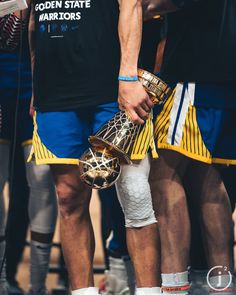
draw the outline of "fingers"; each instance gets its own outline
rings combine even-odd
[[[153,107],[154,107],[154,103],[153,105],[152,101],[148,100],[144,102],[141,104],[142,109],[146,111],[148,113],[150,113]]]
[[[146,119],[147,119],[149,114],[154,106],[154,105],[149,96],[145,90],[140,82],[129,83],[125,83],[121,81],[120,80],[119,87],[119,96],[118,98],[119,106],[121,110],[125,110],[130,117],[133,122],[139,124],[143,124]]]
[[[123,106],[120,102],[119,104],[119,109],[123,111],[125,110],[124,104]]]
[[[139,106],[135,108],[134,109],[134,110],[137,114],[142,120],[146,120],[148,117],[149,113],[143,108],[141,107],[143,106]]]
[[[151,110],[152,109],[154,108],[154,104],[149,96],[148,97],[145,102]]]
[[[145,119],[147,119],[149,114],[151,110],[145,103],[144,106],[140,105],[136,104],[138,105],[132,106],[131,104],[127,103],[125,105],[119,102],[119,106],[120,110],[124,111],[125,110],[133,122],[139,124],[143,124]]]
[[[137,124],[141,125],[144,124],[145,121],[132,109],[126,109],[127,114],[134,123]]]
[[[136,111],[133,109],[129,107],[127,108],[126,106],[126,108],[121,104],[119,104],[119,106],[120,110],[125,111],[126,111],[127,114],[132,121],[136,124],[144,124],[144,121],[148,115],[147,112],[140,110]]]

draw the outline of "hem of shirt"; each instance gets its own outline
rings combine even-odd
[[[78,103],[67,103],[69,104],[65,106],[65,104],[58,104],[52,105],[54,104],[49,105],[45,104],[37,104],[35,105],[35,109],[40,112],[48,112],[67,111],[72,111],[77,110],[83,108],[95,107],[100,105],[108,103],[117,102],[117,94],[115,98],[113,96],[109,98],[105,99],[98,100],[100,99],[95,100],[94,103],[91,103],[91,101],[87,103],[82,103],[78,101]]]

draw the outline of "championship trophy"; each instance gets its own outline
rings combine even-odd
[[[130,157],[134,143],[141,129],[140,125],[133,123],[125,111],[120,111],[97,132],[96,134],[89,137],[89,141],[92,147],[83,154],[81,158],[79,167],[80,171],[80,176],[83,181],[94,188],[99,189],[107,188],[114,184],[120,175],[120,164],[132,164]],[[172,91],[170,87],[158,77],[144,70],[140,69],[138,71],[138,78],[149,95],[154,104],[157,105],[164,104],[170,95]]]

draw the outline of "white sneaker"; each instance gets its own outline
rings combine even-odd
[[[103,295],[130,295],[130,291],[126,281],[120,279],[116,276],[108,271],[106,271],[106,279],[105,290],[100,292]]]

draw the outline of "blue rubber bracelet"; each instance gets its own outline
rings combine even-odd
[[[128,81],[129,82],[138,81],[138,77],[136,76],[132,77],[124,76],[118,76],[118,80],[121,81]]]

